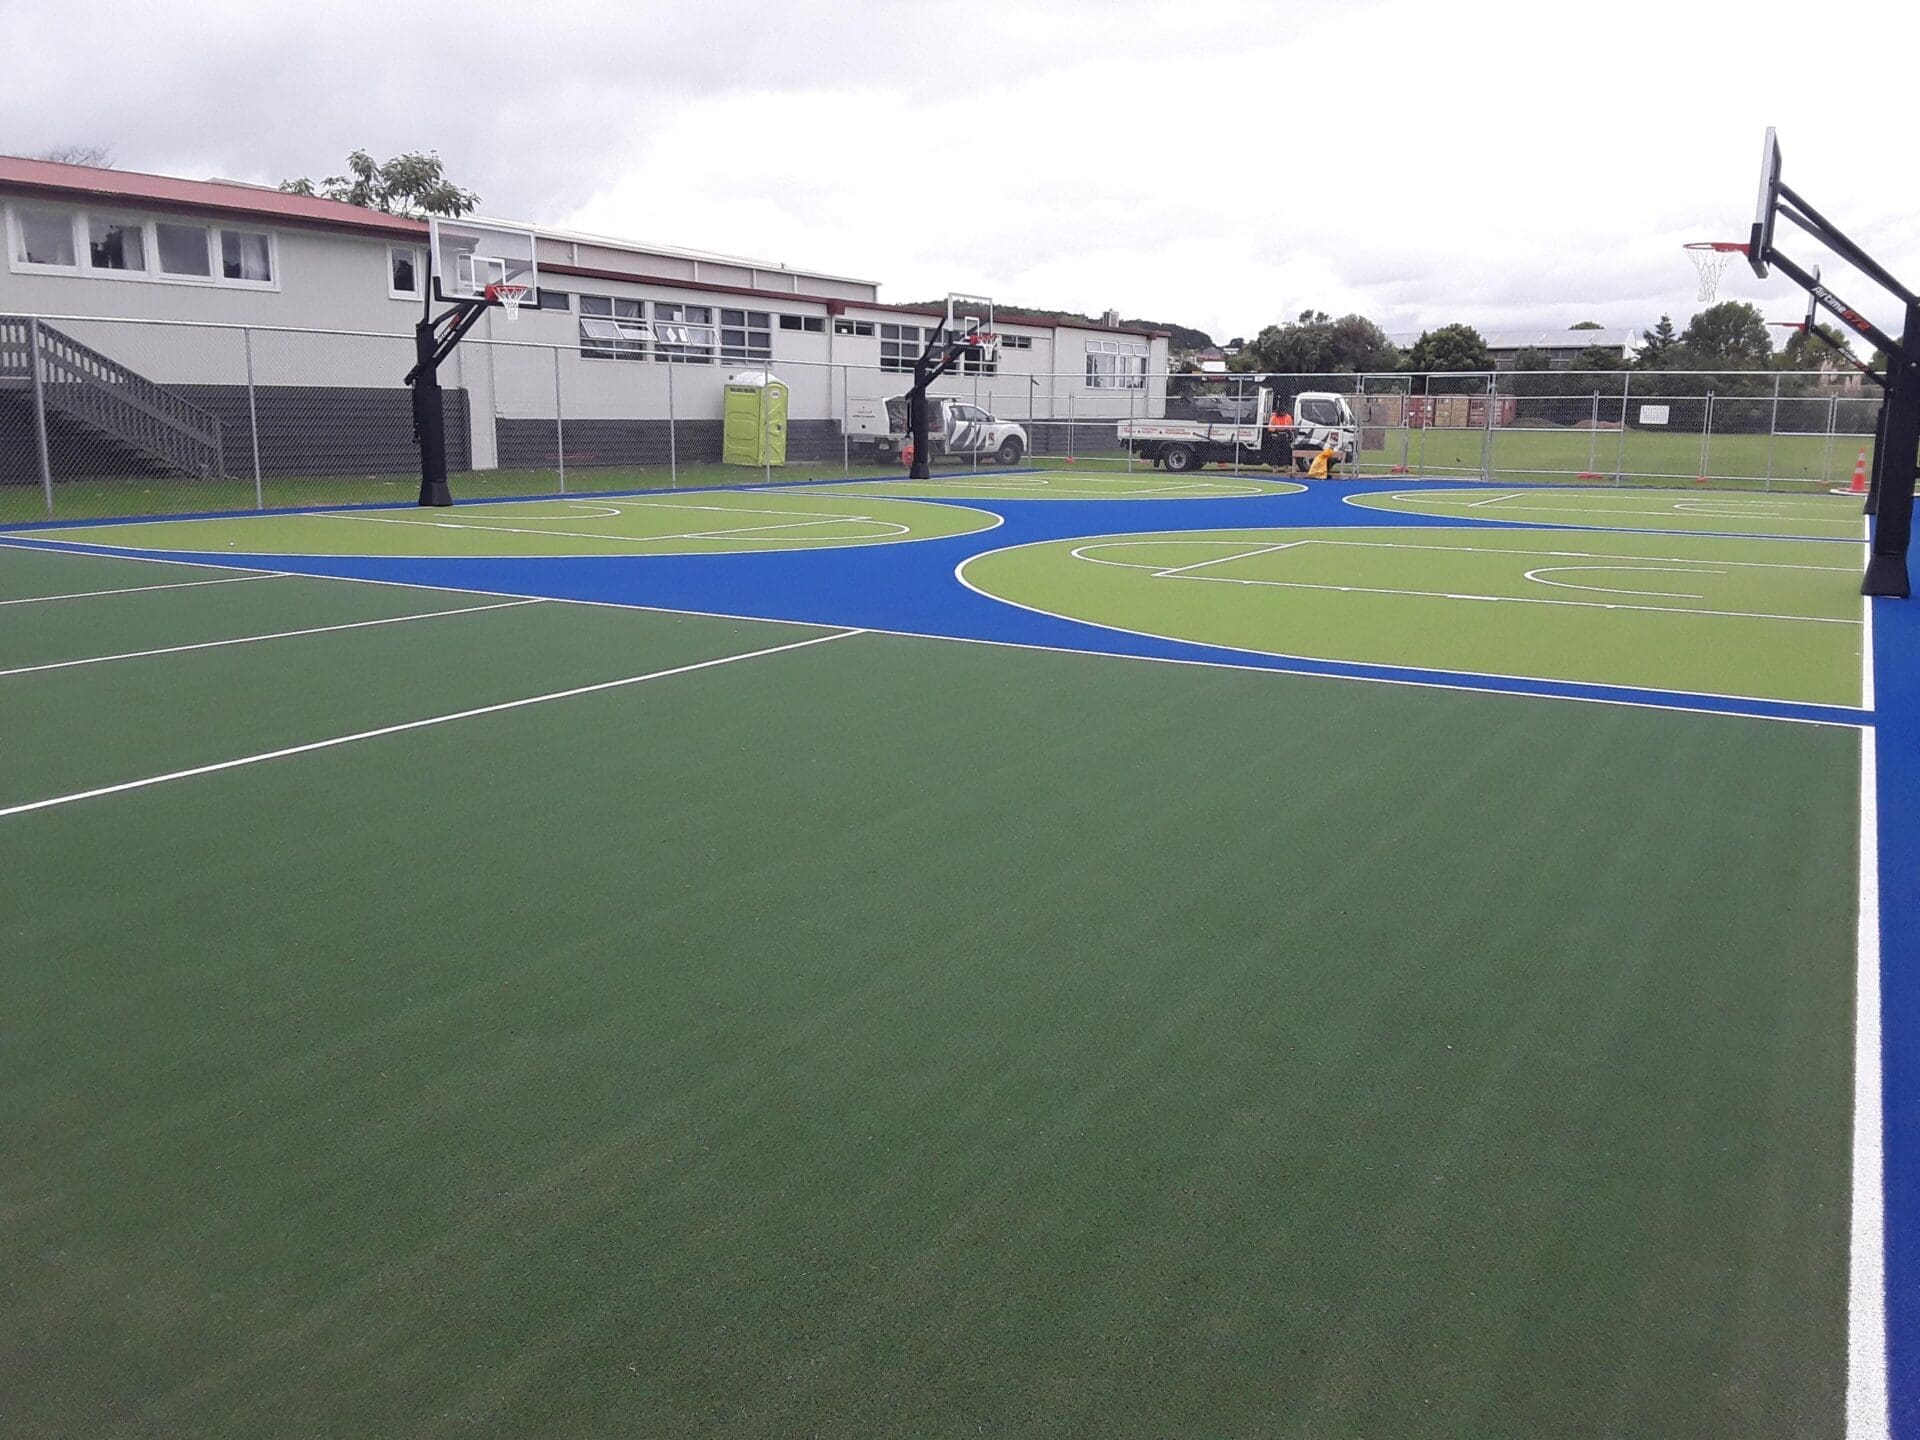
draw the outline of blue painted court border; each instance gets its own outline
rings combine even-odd
[[[1463,482],[1397,478],[1381,482],[1344,482],[1281,496],[1192,500],[978,500],[959,495],[914,503],[962,505],[1002,516],[1000,528],[946,539],[803,551],[672,556],[422,559],[141,551],[62,542],[62,529],[192,518],[246,518],[263,513],[249,510],[110,521],[58,521],[6,527],[35,548],[523,596],[594,602],[1307,675],[1875,728],[1878,745],[1884,1190],[1889,1402],[1894,1436],[1920,1440],[1920,791],[1920,606],[1885,599],[1873,602],[1876,710],[1804,705],[1280,657],[1124,633],[1026,611],[965,589],[952,574],[970,556],[1034,542],[1146,531],[1288,527],[1566,529],[1570,527],[1365,510],[1343,504],[1347,495],[1425,488],[1458,489]],[[764,485],[673,490],[625,490],[474,500],[486,504],[723,492],[768,493]],[[396,508],[383,502],[267,513]],[[1673,531],[1580,527],[1666,535]]]

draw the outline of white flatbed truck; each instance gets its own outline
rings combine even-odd
[[[1345,396],[1329,392],[1302,392],[1288,405],[1282,395],[1282,414],[1292,414],[1291,426],[1272,426],[1276,393],[1271,386],[1258,388],[1256,412],[1252,423],[1167,419],[1145,419],[1119,422],[1118,440],[1134,454],[1174,473],[1192,471],[1210,463],[1232,463],[1304,470],[1329,441],[1342,463],[1353,465],[1358,455],[1358,428]]]

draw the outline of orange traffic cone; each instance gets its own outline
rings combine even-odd
[[[1866,452],[1863,446],[1858,452],[1850,487],[1849,494],[1864,495],[1868,491],[1866,467]]]

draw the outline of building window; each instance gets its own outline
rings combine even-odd
[[[1020,335],[1001,335],[1000,344],[1003,349],[1032,350],[1034,337]]]
[[[222,275],[225,280],[259,284],[271,284],[273,280],[272,247],[268,233],[223,229],[219,232],[221,253]]]
[[[980,347],[971,347],[962,352],[959,367],[960,373],[964,375],[997,375],[997,359],[986,359]]]
[[[539,291],[537,309],[545,311],[571,311],[571,293],[547,288],[543,286]]]
[[[421,282],[421,252],[412,246],[389,246],[388,250],[389,294],[391,298],[414,299],[419,297]]]
[[[642,304],[639,300],[581,294],[579,298],[580,306],[579,334],[581,354],[586,358],[603,358],[619,360],[641,360],[645,358],[647,333],[643,320]]]
[[[825,325],[825,317],[817,316],[806,316],[782,314],[779,318],[780,329],[813,333],[824,333]]]
[[[72,212],[18,208],[14,211],[16,231],[14,255],[19,264],[70,269],[77,268],[74,219]]]
[[[880,368],[884,371],[912,373],[923,351],[924,337],[920,327],[888,324],[878,326],[880,338]]]
[[[659,359],[666,363],[693,364],[709,364],[713,362],[716,338],[712,307],[655,302],[655,348]]]
[[[835,319],[834,324],[834,333],[838,335],[872,337],[875,332],[875,326],[873,322],[860,321],[848,319]]]
[[[1148,347],[1137,343],[1110,341],[1086,341],[1086,389],[1144,389]]]
[[[765,312],[722,309],[721,314],[721,354],[724,362],[752,361],[771,362],[771,314]]]
[[[144,273],[146,269],[144,237],[144,227],[138,223],[90,216],[88,223],[88,259],[90,268],[95,270]]]
[[[158,272],[164,276],[180,278],[210,279],[212,275],[209,239],[209,232],[206,227],[167,221],[156,221],[154,225],[155,252]]]

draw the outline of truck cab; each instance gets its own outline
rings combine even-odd
[[[1017,465],[1028,449],[1028,436],[1023,426],[997,419],[978,406],[957,398],[928,396],[929,443],[934,457],[957,458],[989,457],[1001,465]],[[854,399],[848,405],[848,431],[883,460],[899,456],[912,436],[907,395],[902,394],[882,400]]]

